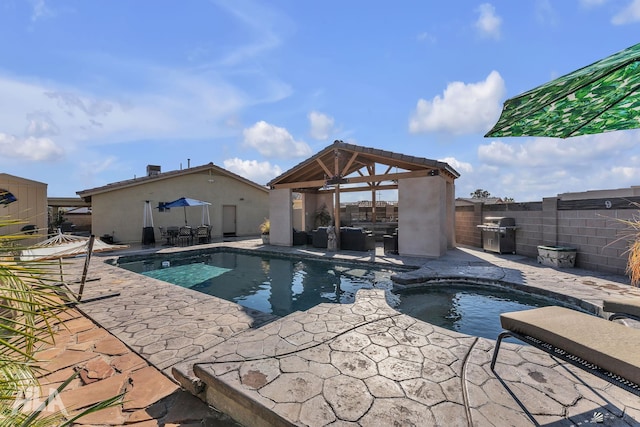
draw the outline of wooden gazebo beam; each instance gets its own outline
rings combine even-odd
[[[344,184],[369,183],[375,183],[379,182],[427,176],[431,174],[431,170],[415,170],[417,171],[402,172],[378,175],[368,175],[344,178],[345,180]],[[276,184],[271,188],[275,189],[313,188],[320,188],[326,185],[325,179],[302,182],[296,182]]]

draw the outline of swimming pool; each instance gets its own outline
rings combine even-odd
[[[240,304],[245,307],[280,316],[285,316],[295,311],[303,311],[321,303],[353,303],[358,290],[362,288],[375,288],[385,290],[388,304],[400,312],[432,324],[469,335],[495,339],[501,331],[499,317],[500,313],[550,305],[558,303],[549,298],[506,289],[497,286],[460,284],[432,285],[401,291],[395,290],[391,276],[402,269],[390,269],[363,263],[341,263],[330,260],[285,257],[268,254],[245,253],[225,250],[218,250],[190,256],[171,256],[142,259],[123,257],[119,259],[118,266],[151,277]]]
[[[387,291],[387,298],[393,304],[396,297],[390,292],[393,286],[391,279],[392,270],[366,264],[354,264],[330,262],[325,260],[289,258],[262,254],[258,255],[241,253],[230,251],[216,251],[195,256],[156,258],[145,260],[129,260],[125,256],[118,261],[118,266],[128,270],[237,303],[245,307],[280,316],[284,316],[295,311],[302,311],[324,302],[345,304],[354,302],[357,290],[363,288],[378,288]]]

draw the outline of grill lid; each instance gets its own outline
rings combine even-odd
[[[486,217],[483,226],[490,227],[515,227],[515,219],[511,217]]]

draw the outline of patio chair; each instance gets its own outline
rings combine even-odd
[[[615,322],[567,308],[555,306],[546,307],[500,314],[500,321],[504,330],[498,337],[490,367],[494,370],[501,342],[505,337],[513,337],[548,353],[552,356],[574,365],[634,394],[640,395],[640,329],[631,328]]]
[[[210,231],[211,227],[206,225],[202,225],[197,228],[195,234],[198,241],[198,243],[209,243],[211,239],[211,235]]]
[[[609,316],[609,320],[625,319],[631,319],[636,321],[640,321],[640,298],[626,297],[628,298],[609,299],[603,301],[603,310],[612,314]]]
[[[192,228],[188,226],[182,226],[184,227],[180,227],[178,235],[178,243],[182,245],[182,242],[187,242],[190,246],[193,242],[193,239]]]

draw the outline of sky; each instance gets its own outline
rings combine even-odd
[[[640,42],[640,0],[544,0],[444,1],[405,0],[398,2],[371,0],[174,1],[162,0],[0,0],[0,171],[48,184],[48,197],[74,197],[78,191],[146,175],[146,165],[160,165],[163,172],[213,163],[262,185],[338,140],[364,146],[447,162],[462,175],[455,181],[457,197],[467,197],[478,188],[519,202],[536,201],[563,193],[640,186],[640,131],[622,131],[565,139],[543,138],[484,138],[484,134],[496,123],[505,100]],[[371,199],[366,193],[352,193],[354,199]],[[390,193],[380,196],[383,200],[395,197]]]

